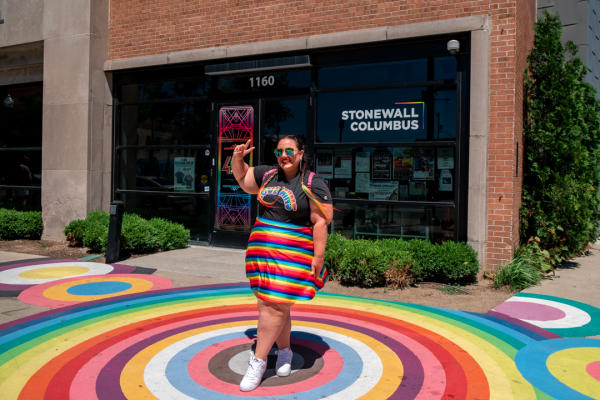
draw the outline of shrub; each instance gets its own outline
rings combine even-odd
[[[325,256],[325,260],[333,277],[339,280],[341,284],[368,287],[388,285],[394,287],[403,287],[414,281],[423,281],[427,280],[453,284],[463,284],[475,281],[479,266],[476,253],[471,247],[464,243],[446,242],[440,245],[433,244],[423,240],[415,240],[407,241],[396,239],[386,239],[373,241],[365,240],[349,240],[338,234],[329,235]]]
[[[324,257],[325,266],[326,265],[331,276],[336,280],[339,268],[338,263],[343,257],[343,256],[351,242],[350,240],[340,234],[334,233],[328,236],[326,250]]]
[[[154,218],[149,221],[154,230],[157,232],[158,238],[158,245],[161,250],[166,251],[186,247],[190,239],[190,232],[183,225],[171,222],[161,218]]]
[[[433,247],[436,249],[437,270],[440,275],[437,281],[452,284],[465,284],[472,283],[476,280],[476,276],[479,269],[479,265],[476,252],[466,243],[460,243],[447,241]]]
[[[185,247],[189,241],[189,231],[180,224],[157,218],[148,221],[135,214],[124,214],[122,224],[120,243],[120,250],[125,253],[147,253],[159,250],[170,250]],[[65,227],[64,232],[68,241],[73,245],[89,247],[92,252],[105,252],[108,236],[108,231],[110,215],[103,211],[92,211],[85,220],[74,220]]]
[[[434,250],[434,245],[428,241],[418,239],[414,239],[407,242],[407,249],[413,257],[415,262],[413,270],[414,279],[417,281],[432,281],[437,279],[441,274],[435,272],[436,260],[436,254]]]
[[[98,253],[106,251],[107,240],[108,236],[108,226],[98,223],[92,223],[88,222],[85,226],[84,233],[83,231],[82,245],[89,248],[92,252],[96,252]]]
[[[107,212],[100,210],[94,210],[96,211],[91,211],[86,218],[86,220],[90,223],[104,225],[108,227],[110,220],[110,216]]]
[[[594,88],[583,80],[587,69],[576,55],[578,50],[573,42],[561,43],[562,25],[558,17],[546,13],[536,25],[534,46],[528,58],[528,66],[525,76],[524,105],[524,143],[523,188],[520,218],[520,232],[523,244],[532,237],[539,238],[541,248],[548,250],[553,259],[564,260],[579,252],[589,242],[597,240],[600,217],[598,192],[600,167],[600,102],[596,101]]]
[[[87,225],[87,220],[74,220],[69,223],[64,229],[64,233],[68,242],[69,242],[71,246],[83,246],[83,239],[84,235]]]
[[[0,209],[0,240],[31,239],[39,239],[43,231],[43,224],[41,212],[37,211],[19,211],[7,209]]]
[[[124,214],[121,233],[121,249],[129,253],[149,253],[157,250],[159,247],[158,231],[150,223],[150,222],[135,214]]]
[[[385,283],[385,274],[386,268],[385,261],[382,250],[367,240],[361,239],[352,241],[352,245],[346,248],[342,257],[338,262],[337,274],[341,284],[367,287],[383,286]]]

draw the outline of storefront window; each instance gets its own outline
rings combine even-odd
[[[211,140],[210,131],[210,104],[205,102],[183,103],[152,103],[136,105],[121,105],[121,127],[120,142],[122,146],[129,145],[133,146],[209,144]]]
[[[269,164],[276,164],[276,160],[274,156],[273,151],[276,147],[279,140],[282,136],[291,135],[306,137],[307,129],[307,98],[284,99],[273,99],[265,100],[264,105],[264,118],[263,127],[262,146],[264,157],[264,163]]]
[[[165,192],[187,192],[208,193],[210,189],[211,154],[209,148],[177,149],[132,149],[122,150],[118,153],[120,165],[120,180],[119,189],[126,190],[135,190]]]
[[[186,225],[211,241],[246,244],[247,229],[255,212],[255,201],[241,191],[231,175],[230,162],[234,144],[251,139],[256,150],[248,160],[251,165],[277,163],[272,151],[282,135],[304,136],[307,158],[312,159],[313,168],[330,186],[336,209],[332,230],[350,237],[381,238],[388,237],[417,238],[435,241],[465,239],[467,145],[466,136],[468,63],[459,63],[457,57],[448,55],[445,39],[429,38],[421,42],[414,40],[388,45],[361,46],[351,49],[312,49],[302,56],[309,61],[299,69],[281,70],[242,70],[258,61],[244,58],[242,63],[225,60],[219,65],[193,65],[117,75],[118,100],[115,154],[115,193],[130,203],[127,207],[144,209],[157,213],[170,213],[182,206]],[[232,220],[238,218],[243,224],[223,223],[220,216],[224,209],[238,211],[225,215]],[[248,126],[236,126],[245,120],[244,110],[251,110],[252,118]],[[222,110],[234,113],[225,125],[221,124]],[[244,201],[224,207],[230,199]],[[468,50],[467,35],[460,40]],[[223,125],[232,131],[224,136]]]
[[[447,56],[445,57],[438,57],[434,59],[434,80],[452,80],[456,79],[457,73],[457,58],[454,56]]]
[[[333,231],[351,238],[381,239],[385,238],[420,239],[436,242],[455,239],[455,215],[454,208],[448,207],[434,207],[367,204],[345,203],[336,203],[336,208],[340,211],[334,212]]]
[[[208,83],[206,79],[200,78],[195,79],[156,81],[151,82],[126,84],[121,87],[121,101],[125,103],[144,102],[164,99],[187,98],[204,96],[208,88]]]
[[[329,182],[330,188],[335,199],[362,199],[378,201],[453,201],[455,188],[455,156],[453,147],[350,147],[341,146],[334,149],[319,149],[316,156],[316,172]]]
[[[377,63],[342,66],[325,67],[320,69],[318,73],[318,87],[320,90],[327,89],[367,86],[386,86],[399,85],[414,82],[422,82],[427,81],[427,59],[419,59]]]
[[[0,87],[0,207],[31,209],[41,209],[41,155],[42,133],[42,83],[25,85]]]

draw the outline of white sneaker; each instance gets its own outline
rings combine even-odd
[[[240,384],[240,390],[245,392],[247,391],[251,391],[257,388],[261,382],[262,378],[267,366],[266,361],[261,360],[256,358],[252,355],[250,359],[248,368]]]
[[[277,353],[278,354],[276,364],[276,374],[281,377],[289,376],[291,372],[291,364],[293,353],[289,347],[284,349],[279,349]]]

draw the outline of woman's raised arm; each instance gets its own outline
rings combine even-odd
[[[249,167],[247,163],[244,161],[244,157],[252,152],[256,147],[249,147],[252,140],[248,140],[245,144],[237,145],[234,149],[231,164],[234,177],[242,189],[249,194],[257,194],[259,188],[254,179],[254,167]]]

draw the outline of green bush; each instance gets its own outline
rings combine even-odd
[[[190,234],[188,229],[179,224],[162,219],[156,218],[149,221],[135,214],[125,213],[123,219],[120,240],[120,251],[124,253],[133,253],[140,254],[152,252],[159,249],[165,251],[185,247],[189,241]],[[105,252],[107,243],[109,222],[110,218],[109,214],[103,211],[92,211],[85,220],[74,220],[65,227],[64,232],[71,245],[89,247],[92,252]]]
[[[522,244],[534,237],[538,238],[542,249],[548,250],[554,263],[567,259],[581,251],[586,244],[597,240],[600,221],[598,190],[600,171],[600,103],[596,99],[595,89],[583,80],[587,70],[577,55],[577,47],[573,42],[561,43],[562,25],[558,17],[546,13],[536,24],[534,46],[528,58],[528,66],[525,76],[524,105],[524,143],[523,186],[520,216],[520,232]]]
[[[0,240],[33,239],[39,239],[43,231],[43,224],[41,212],[37,211],[19,211],[8,209],[0,209]]]
[[[446,241],[439,245],[434,246],[437,256],[437,262],[436,269],[440,275],[437,281],[452,284],[465,284],[472,283],[476,280],[476,276],[479,269],[479,265],[476,252],[466,243],[459,243],[450,241]]]
[[[73,220],[65,227],[64,232],[68,242],[73,246],[83,246],[83,239],[84,235],[88,222],[85,220]]]
[[[155,227],[147,220],[135,214],[124,214],[121,233],[121,249],[126,252],[137,253],[149,253],[158,250],[160,246],[159,239],[159,233]]]
[[[149,220],[150,224],[157,233],[158,237],[158,244],[160,249],[164,251],[176,249],[185,247],[188,243],[190,239],[190,232],[183,225],[171,222],[161,218],[153,218]]]
[[[343,258],[343,254],[347,251],[346,250],[350,245],[351,241],[342,235],[337,233],[333,233],[328,236],[326,250],[324,257],[324,262],[327,267],[329,272],[332,277],[336,277],[339,269],[338,262]]]
[[[342,257],[338,262],[338,266],[336,274],[341,284],[366,287],[372,287],[383,286],[385,283],[385,274],[386,268],[384,255],[382,250],[368,240],[361,239],[359,240],[353,240],[351,246],[347,247]]]
[[[108,236],[108,226],[98,223],[94,223],[88,222],[85,227],[83,231],[82,245],[89,248],[93,252],[100,253],[106,251],[107,240]]]
[[[388,285],[395,287],[402,287],[413,281],[433,281],[452,284],[465,284],[475,281],[479,266],[475,251],[465,243],[445,242],[439,245],[422,240],[413,240],[407,241],[396,239],[385,239],[373,241],[367,240],[349,240],[338,234],[329,235],[325,256],[325,261],[334,279],[339,280],[341,284],[368,287]]]

